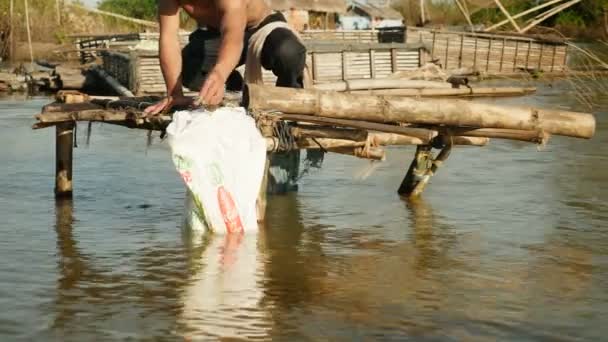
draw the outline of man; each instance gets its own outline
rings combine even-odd
[[[238,84],[239,78],[234,69],[245,62],[246,51],[249,38],[262,27],[272,22],[286,21],[281,13],[272,11],[263,0],[159,0],[159,13],[160,35],[159,48],[161,68],[167,88],[168,97],[146,109],[147,114],[156,114],[168,107],[176,105],[189,105],[193,100],[183,96],[182,85],[194,91],[198,91],[203,103],[210,105],[219,104],[223,99],[226,82]],[[301,88],[303,71],[306,57],[306,50],[294,33],[285,28],[277,28],[269,34],[264,44],[261,55],[261,64],[265,69],[270,70],[278,77],[276,86]],[[178,38],[179,24],[179,12],[180,6],[191,17],[197,21],[199,28],[190,35],[189,42],[180,55],[180,46]],[[203,70],[205,65],[209,63],[209,56],[205,56],[204,45],[214,39],[220,40],[217,60],[210,70]]]

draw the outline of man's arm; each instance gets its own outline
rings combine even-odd
[[[216,64],[209,74],[201,90],[200,95],[208,104],[218,104],[223,98],[225,82],[230,74],[236,67],[241,57],[244,41],[244,34],[247,22],[246,4],[246,0],[216,0],[216,3],[220,18],[220,24],[221,40],[218,53],[218,59]]]
[[[159,0],[158,11],[160,30],[159,46],[160,64],[167,89],[167,95],[175,97],[183,96],[182,89],[181,71],[182,69],[181,48],[178,37],[179,25],[179,4],[177,0]]]
[[[218,59],[215,68],[227,78],[230,73],[235,69],[241,57],[244,40],[244,34],[247,22],[246,5],[246,0],[217,0],[217,4],[220,17],[220,31],[222,35],[218,53]]]

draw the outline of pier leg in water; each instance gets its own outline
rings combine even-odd
[[[451,142],[447,142],[438,154],[434,159],[431,151],[432,147],[428,145],[421,145],[417,147],[415,157],[403,181],[398,190],[398,193],[402,196],[412,199],[419,197],[432,177],[443,164],[450,154],[452,146]]]
[[[267,153],[263,177],[259,192],[258,197],[256,204],[257,217],[258,223],[265,221],[265,217],[267,204],[267,194],[269,174],[270,162],[271,154]]]
[[[410,197],[414,189],[429,167],[429,165],[432,160],[432,147],[429,145],[417,145],[415,156],[398,190],[399,195],[406,197]]]
[[[72,172],[73,150],[73,136],[74,122],[66,122],[56,125],[56,173],[55,188],[54,190],[56,198],[68,198],[72,196]]]
[[[298,187],[297,183],[299,176],[300,150],[295,150],[291,151],[270,153],[270,163],[267,176],[268,178],[267,192],[271,194],[282,194],[293,191],[297,191]]]

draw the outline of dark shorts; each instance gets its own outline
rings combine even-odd
[[[301,88],[303,84],[302,76],[306,58],[306,48],[291,31],[283,28],[279,28],[272,31],[267,38],[264,44],[261,55],[261,63],[264,68],[272,71],[277,78],[276,86]],[[200,90],[207,74],[214,66],[216,62],[221,35],[217,29],[209,28],[205,29],[198,29],[189,35],[189,42],[182,51],[182,81],[184,86],[194,91]],[[246,29],[245,34],[244,46],[239,63],[239,66],[245,63],[246,53],[250,37],[262,27],[273,22],[286,22],[285,17],[279,12],[275,12],[264,19],[257,27]],[[232,90],[241,90],[243,82],[242,78],[238,72],[234,71],[230,76],[227,82],[227,89]]]

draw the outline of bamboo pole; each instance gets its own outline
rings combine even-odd
[[[299,114],[342,119],[351,119],[375,122],[399,122],[411,124],[458,126],[528,130],[540,130],[553,134],[584,138],[591,138],[595,131],[595,118],[592,114],[526,107],[509,107],[451,99],[418,99],[403,97],[388,97],[340,93],[303,89],[282,88],[249,84],[244,91],[244,103],[250,110],[265,111],[276,111],[293,114]]]
[[[500,87],[498,88],[459,88],[437,89],[389,89],[367,90],[361,90],[351,91],[348,93],[356,94],[395,96],[422,97],[445,97],[449,96],[466,97],[478,97],[521,96],[531,94],[535,92],[537,88],[529,87],[525,88],[519,87]]]
[[[364,121],[321,117],[309,115],[286,114],[282,113],[280,114],[271,114],[270,116],[290,121],[306,122],[327,125],[331,125],[341,127],[346,127],[363,129],[389,133],[403,134],[421,139],[424,143],[428,143],[439,134],[435,131],[422,128],[416,128],[371,122]]]
[[[465,18],[470,27],[472,33],[473,31],[474,33],[474,26],[471,20],[470,16],[468,12],[459,0],[454,0],[457,5],[457,6]]]
[[[385,152],[383,148],[371,147],[366,148],[360,147],[353,148],[337,148],[329,150],[329,152],[342,154],[354,156],[360,158],[375,160],[385,160]]]
[[[515,21],[510,14],[502,4],[500,1],[501,0],[494,0],[497,5],[499,8],[511,23],[518,33],[522,33],[522,31],[521,29]]]
[[[95,73],[101,78],[116,92],[120,95],[123,96],[133,97],[135,95],[131,91],[122,85],[116,80],[111,76],[104,71],[101,67],[94,67],[90,69]]]
[[[426,21],[425,14],[425,5],[424,0],[420,0],[420,10],[421,26],[424,26]]]
[[[73,141],[73,136],[74,122],[64,122],[56,126],[56,166],[55,187],[54,192],[56,198],[71,197],[73,188],[72,181]]]
[[[331,127],[321,126],[305,125],[307,126],[299,126],[291,128],[291,134],[296,138],[307,138],[305,137],[323,138],[344,139],[356,141],[365,141],[368,136],[367,131],[359,129],[344,129]]]
[[[451,89],[451,85],[447,82],[443,82],[420,80],[385,79],[353,79],[351,80],[341,81],[329,83],[321,83],[314,86],[317,90],[338,91],[362,90],[379,89],[394,89],[396,88],[401,89],[405,88],[410,89],[430,89],[428,88],[437,89]]]
[[[517,19],[528,14],[544,8],[559,2],[566,1],[564,0],[553,0],[548,2],[547,2],[535,7],[531,8],[516,15],[511,18],[516,19]],[[499,27],[509,22],[509,21],[510,20],[506,19],[489,27],[483,30],[487,32],[494,30]]]
[[[26,27],[28,42],[30,56],[31,62],[32,63],[34,62],[33,51],[31,37],[30,26],[29,17],[28,0],[24,0],[25,11]]]
[[[553,16],[574,5],[580,2],[582,0],[573,0],[571,1],[563,4],[545,12],[538,17],[538,19],[534,20],[523,29],[519,32],[523,33],[527,32],[529,30],[545,20]]]
[[[57,25],[61,25],[61,18],[60,5],[59,1],[61,0],[55,0],[56,14],[56,19]]]
[[[154,28],[158,28],[158,23],[151,21],[144,20],[132,18],[114,13],[100,10],[98,9],[84,7],[74,3],[68,2],[68,5],[75,8],[89,12],[98,14],[108,16],[114,17],[119,19],[132,22],[140,25]]]
[[[10,0],[10,7],[9,12],[10,20],[9,18],[10,23],[9,30],[9,52],[11,61],[15,61],[15,45],[14,24],[14,0]]]

